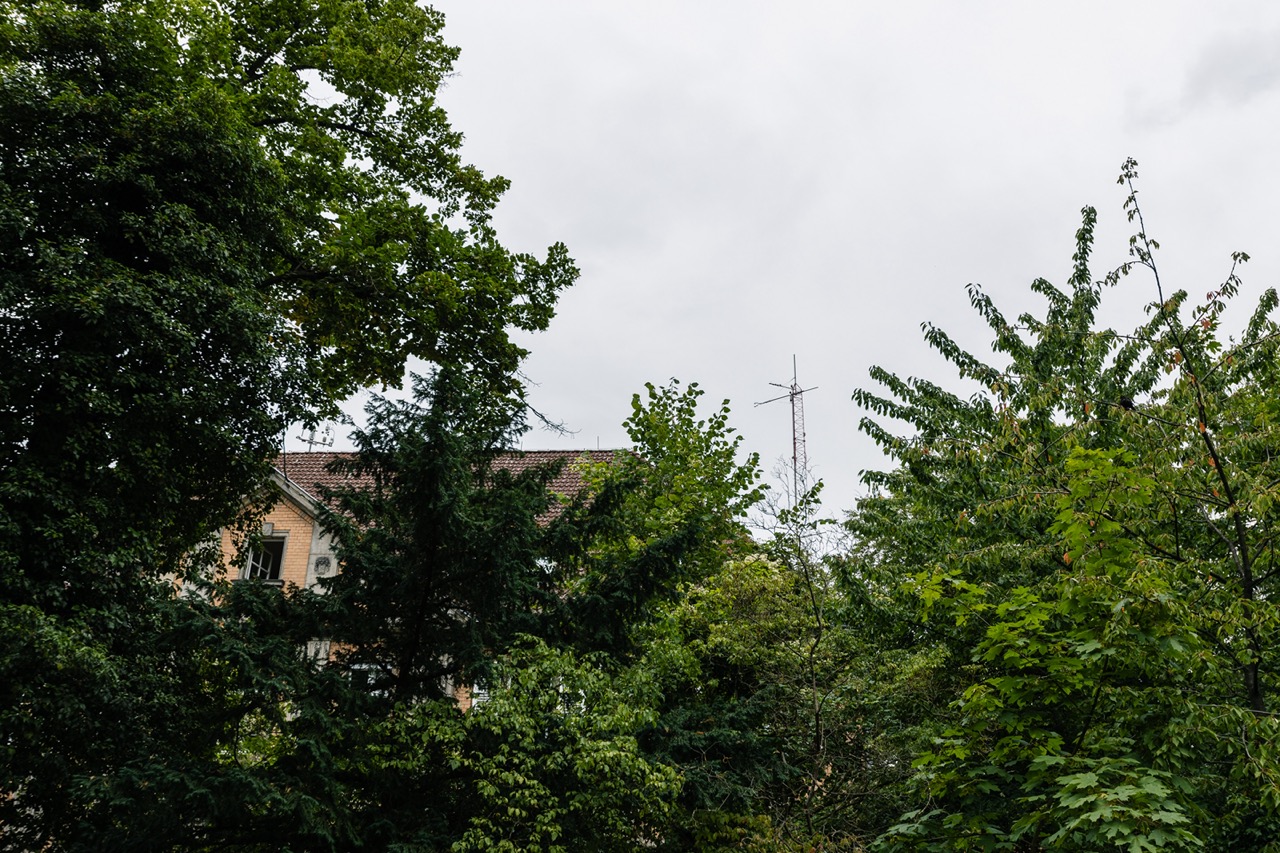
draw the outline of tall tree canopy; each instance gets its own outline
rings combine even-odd
[[[338,664],[365,667],[390,701],[407,702],[450,695],[452,687],[482,681],[493,652],[510,647],[515,633],[536,631],[537,615],[559,604],[559,578],[543,560],[543,519],[552,502],[548,484],[559,466],[541,466],[516,474],[493,465],[500,453],[508,452],[525,425],[516,401],[494,397],[488,389],[450,370],[415,379],[412,401],[374,399],[367,408],[367,425],[354,433],[359,452],[335,465],[354,477],[354,484],[334,495],[336,509],[325,514],[324,524],[334,532],[341,571],[315,600],[326,615],[326,635],[336,643]]]
[[[503,393],[519,392],[515,373],[524,351],[508,335],[510,328],[545,329],[559,291],[577,275],[562,246],[553,246],[544,260],[509,252],[497,240],[488,217],[506,183],[461,163],[460,140],[434,98],[457,53],[440,41],[441,15],[411,2],[126,3],[4,2],[0,10],[0,274],[0,358],[0,466],[5,510],[0,559],[11,565],[17,553],[55,565],[101,541],[171,560],[210,525],[221,523],[269,458],[274,438],[289,419],[332,410],[335,400],[368,383],[398,384],[408,356],[472,367]]]
[[[548,488],[557,466],[538,466],[516,473],[495,462],[524,430],[521,408],[470,377],[443,370],[416,382],[412,401],[374,400],[366,427],[355,433],[359,451],[340,467],[358,476],[360,485],[340,491],[325,523],[335,534],[342,571],[317,594],[295,593],[301,611],[316,613],[335,650],[327,669],[360,675],[372,690],[348,692],[341,749],[360,756],[344,775],[359,791],[350,806],[363,843],[373,850],[396,844],[413,850],[468,849],[627,850],[658,833],[680,783],[676,770],[641,754],[636,732],[651,721],[653,697],[646,680],[580,638],[622,634],[657,594],[650,579],[615,608],[583,610],[575,584],[597,568],[553,558],[569,538],[584,552],[607,547],[577,512],[638,533],[635,456],[623,454],[597,472],[623,500],[592,488],[566,517]],[[679,554],[667,548],[648,570],[661,578],[679,571]],[[461,715],[453,692],[461,687],[483,700]],[[605,623],[576,624],[583,612]],[[656,482],[648,496],[668,494]]]
[[[867,599],[898,599],[899,642],[936,649],[931,678],[952,701],[932,711],[934,741],[916,758],[917,804],[882,840],[886,848],[943,850],[1264,849],[1280,832],[1280,791],[1274,633],[1280,623],[1276,602],[1276,400],[1280,329],[1272,319],[1277,293],[1266,290],[1238,337],[1223,336],[1223,315],[1239,287],[1235,266],[1198,301],[1184,291],[1166,292],[1133,188],[1137,164],[1128,162],[1120,179],[1131,191],[1125,206],[1137,229],[1127,261],[1098,280],[1089,271],[1096,213],[1086,208],[1066,289],[1038,279],[1031,287],[1049,303],[1046,313],[1008,320],[979,288],[970,290],[972,303],[994,334],[995,365],[964,351],[940,329],[926,325],[926,338],[980,389],[967,400],[926,381],[873,371],[890,393],[859,392],[856,399],[876,414],[909,423],[915,434],[899,438],[870,419],[863,426],[900,464],[894,471],[868,476],[874,491],[849,518],[856,545],[848,579]],[[1105,291],[1120,284],[1152,288],[1147,318],[1128,334],[1099,326],[1096,313]]]
[[[173,578],[195,564],[212,531],[235,520],[267,474],[282,428],[293,419],[320,417],[361,385],[398,384],[409,356],[468,369],[498,395],[520,395],[517,369],[524,352],[508,332],[546,328],[558,294],[577,274],[562,245],[540,258],[508,251],[497,239],[489,215],[507,183],[462,163],[457,134],[434,98],[458,53],[441,41],[442,16],[410,1],[230,2],[4,0],[0,8],[0,466],[0,845],[14,849],[90,849],[148,836],[160,847],[238,844],[255,835],[278,850],[287,831],[335,841],[345,830],[325,823],[339,788],[315,782],[334,765],[315,744],[324,716],[283,709],[279,697],[325,693],[296,657],[304,633],[262,589],[225,590],[211,601],[175,598]],[[276,732],[285,725],[302,732],[269,763],[242,762],[246,732]],[[324,814],[318,822],[286,820],[289,814]]]

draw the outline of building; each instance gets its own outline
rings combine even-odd
[[[309,587],[338,570],[332,542],[319,523],[325,490],[360,484],[358,480],[331,472],[327,466],[336,459],[353,457],[352,452],[287,452],[277,459],[273,479],[280,496],[262,519],[261,544],[246,555],[230,529],[221,533],[221,552],[230,577],[273,584]],[[515,473],[563,459],[564,465],[550,486],[554,493],[573,497],[583,488],[582,464],[608,462],[615,458],[617,451],[546,450],[513,452],[498,457],[495,466]]]

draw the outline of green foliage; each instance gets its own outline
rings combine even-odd
[[[78,620],[59,619],[29,607],[6,610],[0,617],[5,639],[3,705],[4,752],[0,752],[0,785],[10,794],[0,804],[0,845],[3,849],[126,850],[145,839],[154,849],[209,849],[228,846],[263,849],[326,844],[344,835],[343,785],[336,780],[334,722],[331,717],[334,681],[300,653],[306,637],[279,590],[251,584],[225,588],[219,600],[165,598],[157,589],[152,606],[132,614],[115,613],[111,633],[99,629],[97,612]]]
[[[682,784],[675,770],[644,757],[634,735],[653,719],[646,685],[607,676],[604,661],[582,660],[535,645],[507,655],[494,671],[492,696],[465,718],[471,742],[458,759],[472,781],[476,810],[454,850],[631,850],[658,841],[673,799]]]
[[[918,793],[927,805],[909,812],[881,839],[885,849],[1259,849],[1280,820],[1269,779],[1273,700],[1268,691],[1277,663],[1264,641],[1280,616],[1271,603],[1274,516],[1273,407],[1267,390],[1277,381],[1275,292],[1265,293],[1239,341],[1219,338],[1223,312],[1240,285],[1234,271],[1196,307],[1182,291],[1166,297],[1132,186],[1136,166],[1129,162],[1120,180],[1132,190],[1125,207],[1139,227],[1128,261],[1098,282],[1088,272],[1096,214],[1086,208],[1068,291],[1038,280],[1031,287],[1048,301],[1047,314],[1010,323],[980,290],[970,289],[971,302],[991,328],[1003,367],[987,366],[929,325],[925,338],[982,390],[966,401],[929,383],[874,370],[892,396],[859,392],[856,399],[877,414],[908,422],[916,434],[900,439],[868,419],[862,425],[901,464],[895,471],[866,477],[874,492],[848,521],[860,554],[852,580],[915,601],[908,637],[939,649],[952,703],[935,714],[950,723],[916,761]],[[1138,267],[1151,273],[1158,297],[1131,335],[1095,327],[1100,295]]]
[[[653,743],[663,689],[671,684],[648,649],[651,628],[690,581],[719,571],[733,552],[749,548],[739,518],[749,504],[741,491],[755,488],[754,460],[740,465],[724,408],[709,420],[695,419],[698,388],[651,390],[650,405],[637,405],[628,424],[645,455],[625,454],[586,473],[589,489],[547,525],[551,468],[514,476],[491,463],[522,428],[520,402],[495,398],[488,387],[443,371],[418,384],[412,403],[373,402],[355,459],[342,466],[364,484],[340,494],[327,523],[337,536],[342,572],[306,603],[335,645],[337,671],[375,671],[372,695],[350,697],[350,719],[367,721],[343,736],[355,763],[343,774],[359,793],[350,820],[368,846],[410,850],[631,849],[644,841],[667,843],[676,831],[682,773]],[[447,691],[459,684],[471,685],[487,698],[463,715],[457,712]],[[682,654],[669,643],[655,654]]]
[[[280,237],[277,172],[260,155],[257,136],[226,98],[205,85],[196,92],[182,82],[180,55],[163,23],[134,8],[111,14],[59,4],[5,5],[0,41],[0,221],[0,355],[7,365],[0,386],[0,581],[6,598],[64,613],[104,602],[136,604],[144,592],[134,575],[160,576],[212,529],[234,517],[249,484],[264,476],[276,433],[310,392],[296,371],[277,367],[291,353],[272,341],[287,338],[284,319],[262,308],[273,243]]]
[[[495,659],[484,700],[463,714],[449,699],[399,705],[374,727],[364,771],[384,785],[365,820],[370,847],[399,850],[631,850],[649,840],[662,824],[681,781],[673,770],[644,758],[632,733],[649,719],[646,685],[610,674],[605,661],[550,650],[543,643],[527,639]]]
[[[727,563],[705,580],[689,586],[680,597],[663,608],[663,620],[642,632],[645,657],[641,666],[655,678],[663,694],[662,716],[644,741],[659,758],[679,765],[687,783],[682,801],[687,814],[681,833],[666,840],[673,849],[690,843],[697,836],[724,835],[720,843],[729,846],[763,830],[744,819],[768,814],[771,795],[786,800],[804,772],[787,760],[786,747],[792,743],[782,718],[798,698],[785,683],[774,682],[794,660],[783,645],[794,639],[795,591],[791,576],[761,556],[753,555]],[[700,842],[705,849],[717,849],[706,836]]]
[[[515,632],[533,630],[540,614],[558,605],[558,574],[543,561],[541,518],[549,508],[548,482],[557,470],[549,465],[515,475],[492,464],[521,429],[516,401],[497,398],[469,377],[447,370],[415,381],[414,399],[402,402],[376,398],[367,406],[367,425],[352,434],[359,452],[338,465],[359,483],[336,494],[336,506],[322,520],[335,538],[335,550],[343,570],[313,599],[324,625],[323,634],[336,644],[338,662],[367,671],[389,700],[403,703],[442,696],[450,685],[483,680],[491,652],[508,647]]]
[[[115,562],[166,572],[209,531],[229,522],[265,471],[279,432],[290,419],[332,410],[336,401],[366,383],[399,384],[407,356],[472,368],[503,393],[520,393],[514,373],[525,351],[508,338],[508,329],[545,329],[558,292],[577,275],[562,247],[553,247],[544,263],[499,245],[487,218],[506,181],[486,178],[458,158],[460,140],[433,98],[456,53],[439,41],[440,14],[403,0],[374,4],[337,0],[317,4],[124,2],[103,5],[31,0],[0,5],[0,244],[0,352],[7,366],[0,385],[1,567],[23,560],[20,599],[68,607],[59,567],[77,561],[85,583],[73,582],[69,597],[114,597],[102,568]]]
[[[557,295],[577,274],[562,245],[552,247],[545,261],[507,251],[497,241],[488,216],[508,182],[486,177],[459,159],[460,137],[435,100],[458,52],[440,42],[441,14],[406,0],[369,4],[355,0],[327,0],[310,7],[284,2],[201,5],[185,15],[190,73],[217,80],[235,98],[286,182],[288,241],[276,259],[271,291],[282,313],[295,325],[316,376],[329,393],[340,396],[368,383],[399,384],[405,359],[412,355],[443,364],[469,364],[508,392],[520,389],[513,375],[525,351],[508,338],[507,329],[545,330]]]
[[[40,207],[78,208],[82,239],[143,261],[165,241],[208,253],[232,232],[245,244],[242,251],[224,251],[224,262],[248,261],[248,282],[280,329],[274,342],[295,356],[300,346],[311,377],[337,398],[371,382],[398,384],[408,354],[444,363],[472,363],[508,386],[523,351],[506,337],[506,328],[545,329],[557,292],[577,275],[562,246],[553,247],[545,262],[503,250],[489,224],[489,214],[507,183],[461,163],[460,137],[434,99],[458,52],[440,42],[441,14],[402,0],[371,5],[351,0],[330,0],[310,6],[282,2],[214,4],[133,1],[104,7],[60,2],[6,2],[3,67],[10,110],[8,218],[26,244],[52,220]],[[230,190],[217,219],[205,215],[200,182]],[[56,187],[57,197],[43,202],[39,191]],[[49,256],[74,260],[54,245]]]
[[[201,584],[209,538],[218,528],[247,521],[286,423],[334,411],[337,400],[364,384],[398,384],[409,355],[476,375],[501,398],[520,395],[516,369],[524,353],[507,332],[546,328],[558,293],[577,275],[562,246],[552,247],[544,260],[509,252],[498,242],[488,218],[506,183],[461,163],[460,140],[434,98],[457,52],[440,42],[441,16],[411,2],[81,2],[10,0],[0,3],[0,414],[0,633],[10,641],[0,661],[0,845],[10,849],[121,849],[145,842],[156,849],[335,847],[353,838],[341,768],[355,760],[328,713],[361,702],[299,651],[320,627],[317,616],[279,591]]]
[[[815,552],[817,488],[796,506],[779,514],[773,540],[741,556],[725,556],[715,571],[683,587],[680,595],[660,609],[661,618],[639,632],[644,657],[636,664],[655,679],[662,693],[661,716],[642,741],[655,757],[679,767],[686,781],[676,818],[664,836],[663,849],[857,850],[896,814],[897,801],[883,792],[901,783],[911,758],[898,741],[909,720],[911,654],[884,653],[874,637],[854,627],[847,600],[834,585],[834,565]]]
[[[647,401],[635,394],[626,427],[633,442],[633,451],[585,472],[588,490],[560,516],[550,532],[551,556],[564,571],[567,588],[559,637],[579,650],[607,652],[622,660],[636,652],[630,631],[654,617],[655,607],[678,596],[681,583],[707,576],[734,554],[752,550],[743,522],[745,515],[763,494],[756,454],[738,462],[741,439],[728,424],[728,400],[711,417],[699,418],[698,402],[703,393],[695,383],[683,388],[674,380],[663,388],[647,385]]]

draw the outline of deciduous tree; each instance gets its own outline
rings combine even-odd
[[[281,694],[305,695],[314,685],[297,666],[297,630],[248,590],[223,590],[216,603],[175,597],[175,577],[194,568],[211,532],[236,520],[267,475],[279,434],[292,419],[332,412],[335,402],[361,385],[398,383],[409,355],[472,371],[503,396],[520,394],[516,370],[524,353],[507,332],[546,328],[558,294],[577,274],[561,245],[540,260],[501,246],[488,218],[506,184],[462,162],[460,140],[434,98],[457,53],[440,40],[441,15],[409,1],[230,2],[11,0],[0,4],[0,386],[0,634],[10,641],[0,657],[0,844],[32,850],[124,844],[148,796],[156,830],[155,846],[235,845],[267,825],[289,810],[312,814],[321,809],[313,740],[297,737],[278,763],[246,766],[227,742],[251,718],[274,736],[320,718],[281,709]],[[320,821],[296,821],[316,844],[343,834]],[[262,800],[253,807],[231,807],[248,789]]]
[[[745,525],[746,513],[763,495],[757,454],[739,460],[741,438],[729,424],[729,403],[726,399],[708,418],[699,416],[699,401],[704,392],[695,383],[683,387],[675,380],[663,387],[648,385],[646,396],[633,395],[631,415],[624,424],[633,443],[631,451],[587,471],[588,488],[551,529],[552,558],[567,571],[568,588],[559,635],[562,641],[581,651],[603,651],[622,661],[636,655],[632,631],[655,616],[657,607],[680,596],[681,584],[710,575],[734,554],[753,550]]]
[[[1138,227],[1127,261],[1098,281],[1088,271],[1096,214],[1086,208],[1067,289],[1037,280],[1032,288],[1048,302],[1046,315],[1007,320],[983,292],[971,289],[971,302],[992,330],[1000,364],[986,364],[930,325],[925,337],[981,390],[967,401],[930,383],[876,370],[889,395],[859,392],[856,399],[879,415],[907,421],[916,433],[898,438],[868,419],[863,425],[900,463],[896,470],[867,478],[875,491],[850,518],[858,544],[856,581],[896,576],[919,607],[910,622],[911,641],[935,646],[953,702],[936,710],[947,729],[917,760],[919,803],[884,838],[885,848],[950,850],[1263,849],[1277,833],[1273,654],[1267,641],[1280,616],[1272,602],[1275,470],[1273,388],[1277,379],[1276,294],[1267,290],[1238,338],[1223,338],[1223,314],[1240,285],[1234,269],[1196,304],[1184,290],[1166,294],[1133,188],[1137,164],[1128,162],[1120,179],[1131,191],[1124,207]],[[1097,325],[1100,298],[1133,271],[1145,271],[1155,295],[1146,319],[1127,335]]]

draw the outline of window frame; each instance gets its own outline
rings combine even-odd
[[[251,544],[241,567],[238,580],[255,581],[269,585],[283,585],[283,571],[285,556],[287,552],[288,531],[279,533],[265,533]],[[255,559],[261,554],[269,554],[276,558],[275,564],[269,571],[273,572],[267,576],[257,573],[260,567],[255,564]]]

